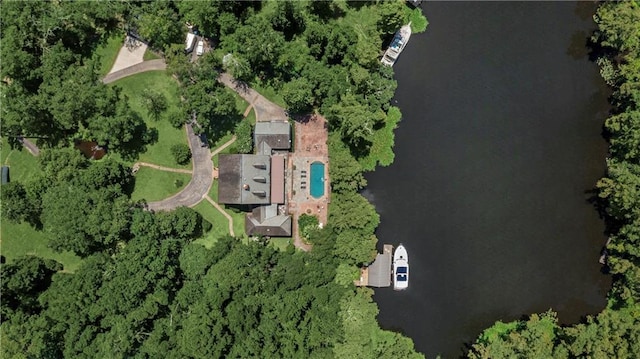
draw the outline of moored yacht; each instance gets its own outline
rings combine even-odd
[[[401,243],[395,250],[393,260],[393,282],[394,290],[403,290],[408,288],[409,270],[408,254],[404,246]]]
[[[411,35],[411,29],[410,24],[402,26],[394,36],[389,47],[385,52],[381,60],[382,64],[389,66],[393,66],[398,57],[405,47]]]

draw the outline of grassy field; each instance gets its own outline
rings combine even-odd
[[[47,247],[48,241],[44,232],[35,230],[29,225],[25,223],[17,224],[3,220],[1,224],[1,249],[2,255],[6,257],[7,261],[10,262],[24,255],[35,255],[44,258],[53,259],[63,264],[65,271],[74,272],[82,262],[81,258],[70,252],[64,252],[58,253]]]
[[[124,34],[117,33],[112,35],[103,43],[96,49],[94,53],[94,57],[98,58],[100,66],[99,71],[101,77],[107,74],[113,66],[119,52],[124,43]]]
[[[204,219],[212,223],[212,229],[208,232],[204,234],[202,238],[197,239],[195,242],[203,245],[208,248],[209,248],[221,237],[229,234],[228,229],[228,221],[212,204],[205,200],[192,208],[202,215]]]
[[[157,54],[148,48],[147,49],[143,56],[143,61],[153,60],[156,59],[160,59],[161,57]]]
[[[228,134],[217,140],[211,148],[212,148],[212,152],[227,142],[231,139],[233,135],[232,134]],[[219,154],[228,154],[234,146],[233,147],[233,144],[222,150]],[[213,160],[214,167],[218,167],[218,155],[215,155],[212,160]]]
[[[178,87],[178,83],[164,71],[151,71],[131,76],[117,81],[112,84],[122,88],[122,93],[128,96],[131,107],[143,117],[148,127],[157,129],[158,133],[158,141],[151,145],[147,146],[147,150],[139,156],[139,161],[149,162],[155,164],[170,167],[191,169],[191,163],[184,165],[177,165],[169,150],[173,144],[187,143],[186,134],[184,128],[176,129],[163,117],[156,121],[149,114],[143,104],[143,93],[145,89],[153,89],[161,93],[166,97],[168,106],[167,113],[179,105]]]
[[[80,258],[69,252],[58,253],[47,247],[48,241],[44,232],[37,231],[26,223],[16,224],[5,220],[1,220],[0,227],[0,252],[10,262],[24,255],[36,255],[45,258],[53,259],[63,264],[65,271],[74,271],[81,262]],[[10,165],[10,180],[13,181],[25,182],[36,175],[41,173],[37,158],[33,156],[27,151],[23,149],[17,150],[11,150],[7,147],[2,150],[1,155],[2,165]]]
[[[40,169],[37,158],[23,148],[14,150],[9,149],[8,146],[2,149],[1,154],[2,165],[8,165],[10,168],[10,181],[24,181],[30,179],[36,174],[40,173]]]
[[[233,220],[233,225],[234,233],[236,237],[247,237],[244,230],[245,220],[245,214],[242,212],[237,212],[223,204],[219,205],[226,210],[224,211],[231,216]],[[218,202],[218,181],[216,178],[213,182],[210,190],[208,194],[210,198],[216,202]]]
[[[191,175],[182,173],[177,173],[158,170],[142,166],[135,175],[135,185],[134,190],[131,196],[132,200],[136,201],[142,199],[149,201],[158,201],[169,197],[177,193],[185,187],[191,179]],[[179,187],[174,184],[176,180],[183,182]]]
[[[252,108],[246,118],[246,120],[250,122],[253,125],[257,124],[256,123],[256,117],[254,109]]]

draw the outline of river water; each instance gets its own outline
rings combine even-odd
[[[585,41],[593,29],[593,3],[582,2],[424,2],[423,7],[430,23],[426,33],[414,35],[394,68],[399,84],[396,100],[404,115],[396,134],[395,161],[390,167],[378,169],[367,176],[369,184],[363,194],[373,202],[382,218],[377,235],[381,243],[406,244],[411,267],[410,289],[402,293],[378,288],[374,297],[380,308],[379,321],[383,328],[397,330],[413,338],[417,349],[430,358],[441,352],[446,358],[458,357],[483,329],[499,320],[508,321],[551,308],[559,313],[561,323],[576,323],[583,315],[598,313],[604,306],[611,279],[600,272],[599,252],[605,242],[604,225],[589,200],[591,189],[605,170],[606,144],[600,134],[608,108],[606,87],[599,76],[597,66],[589,60]]]

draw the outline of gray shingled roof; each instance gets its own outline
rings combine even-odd
[[[265,142],[267,144],[273,149],[289,149],[291,146],[291,127],[289,122],[283,121],[263,122],[261,121],[256,123],[254,130],[254,137],[255,145],[259,146],[261,142]]]
[[[219,157],[219,173],[218,202],[228,204],[270,204],[270,157],[265,155],[227,154],[221,154]]]
[[[291,236],[292,230],[292,225],[291,216],[287,215],[277,215],[277,205],[271,205],[269,206],[261,206],[254,209],[252,213],[247,213],[245,221],[245,232],[249,235],[256,235],[288,237]]]

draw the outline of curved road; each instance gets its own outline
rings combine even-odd
[[[106,84],[110,83],[125,77],[140,73],[149,71],[162,70],[166,70],[166,64],[164,59],[156,59],[142,62],[108,74],[103,78],[102,82]]]
[[[193,174],[191,180],[182,191],[173,196],[163,200],[148,203],[148,209],[155,211],[160,211],[171,210],[181,206],[191,207],[197,204],[207,195],[213,180],[213,163],[211,159],[211,153],[208,147],[202,147],[199,137],[193,131],[192,125],[187,123],[186,127],[187,137],[192,155]]]

